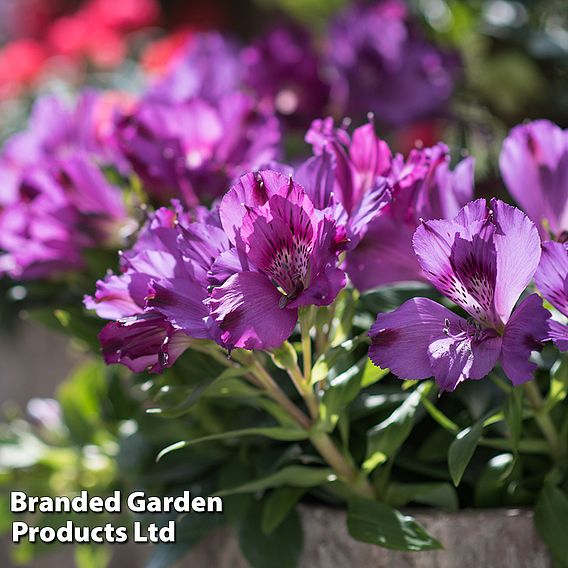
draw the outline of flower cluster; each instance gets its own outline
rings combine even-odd
[[[359,121],[371,111],[382,125],[399,126],[442,114],[453,91],[459,65],[455,55],[441,50],[420,33],[402,0],[381,0],[368,6],[357,3],[339,12],[326,31],[324,41],[317,42],[306,30],[296,25],[280,25],[244,48],[220,40],[208,41],[204,51],[203,40],[192,38],[187,47],[172,63],[163,92],[174,93],[174,97],[194,95],[217,97],[220,91],[242,87],[253,92],[260,101],[271,107],[286,124],[295,127],[306,127],[314,117],[333,113],[339,116],[348,115]],[[206,81],[197,80],[199,75],[207,75]]]
[[[361,292],[405,281],[430,283],[455,306],[453,310],[426,298],[413,298],[391,313],[380,313],[371,331],[370,359],[404,379],[435,378],[443,390],[454,390],[463,380],[484,378],[498,362],[514,385],[532,378],[531,352],[552,338],[562,350],[568,346],[568,332],[560,320],[568,311],[564,288],[568,276],[566,198],[568,171],[568,133],[550,122],[537,121],[514,128],[504,143],[500,163],[504,183],[526,214],[498,200],[474,200],[474,159],[467,156],[451,166],[450,150],[444,143],[415,147],[406,155],[394,152],[376,133],[375,121],[395,125],[437,112],[451,92],[455,67],[448,57],[426,42],[412,25],[400,0],[385,0],[373,5],[351,7],[332,24],[328,44],[317,46],[303,28],[282,26],[244,49],[218,33],[195,34],[162,75],[151,81],[140,96],[84,91],[72,106],[51,95],[37,100],[28,130],[9,138],[0,157],[0,273],[19,279],[44,278],[82,267],[86,248],[118,245],[131,228],[129,205],[145,201],[147,221],[120,260],[120,274],[108,274],[84,304],[109,322],[100,337],[107,363],[121,362],[135,371],[161,371],[197,340],[207,340],[226,349],[275,349],[292,335],[300,316],[312,306],[332,306],[340,290],[349,284]],[[284,164],[280,119],[297,128],[328,107],[350,111],[356,117],[371,109],[369,121],[351,130],[347,121],[338,125],[333,117],[312,120],[304,136],[312,155]],[[139,26],[129,1],[111,16],[115,25],[126,28]],[[527,294],[533,281],[558,312],[552,321],[538,294]],[[104,0],[93,0],[84,10],[104,9]],[[136,16],[150,21],[150,5]]]
[[[50,277],[62,271],[80,268],[83,264],[82,251],[115,239],[128,224],[127,215],[120,189],[107,180],[100,166],[120,162],[109,143],[110,116],[114,109],[129,102],[116,95],[85,91],[72,107],[55,97],[49,96],[39,100],[34,107],[28,130],[15,135],[6,144],[0,159],[0,251],[0,273],[7,273],[15,279]]]
[[[304,173],[309,165],[298,170],[299,177],[309,182],[304,187],[290,176],[271,170],[245,174],[223,197],[211,211],[200,207],[188,216],[176,202],[173,209],[159,209],[143,230],[135,247],[121,256],[122,274],[109,276],[98,283],[95,295],[85,299],[87,307],[95,309],[100,316],[115,321],[107,325],[100,337],[107,362],[122,362],[134,370],[146,368],[155,371],[172,364],[191,339],[212,339],[225,348],[266,349],[277,347],[291,335],[297,322],[299,309],[306,306],[323,306],[331,304],[347,280],[340,266],[340,255],[347,246],[348,217],[337,213],[339,206],[330,193],[326,207],[318,207],[321,178]],[[376,198],[374,210],[379,211],[382,201]]]
[[[356,3],[338,15],[329,33],[329,62],[336,79],[333,84],[333,100],[347,115],[361,117],[371,111],[384,125],[399,126],[440,112],[451,95],[459,64],[456,56],[439,50],[422,36],[411,21],[406,4],[400,0],[384,0],[367,6]]]
[[[175,61],[169,72],[150,84],[148,90],[133,107],[116,118],[116,144],[133,171],[138,175],[150,195],[163,204],[173,197],[181,197],[187,205],[194,206],[220,196],[233,181],[246,172],[269,164],[279,157],[281,137],[279,122],[270,108],[259,103],[254,96],[238,88],[239,65],[235,47],[218,33],[200,34],[192,41],[188,51]]]

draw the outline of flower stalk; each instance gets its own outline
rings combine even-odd
[[[534,419],[544,436],[549,446],[551,455],[557,460],[562,457],[562,447],[559,435],[547,411],[541,394],[535,381],[530,381],[525,384],[525,391],[528,401],[534,412]]]
[[[373,487],[357,468],[350,463],[341,453],[329,435],[322,431],[315,431],[310,435],[310,440],[320,454],[340,477],[344,479],[355,493],[364,498],[371,499],[375,499],[375,493]]]

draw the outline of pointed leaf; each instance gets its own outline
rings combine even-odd
[[[535,508],[534,519],[536,527],[540,535],[551,551],[553,555],[558,561],[566,562],[568,558],[568,540],[567,536],[568,518],[568,495],[553,484],[547,482],[541,492]]]
[[[348,511],[347,524],[350,535],[357,540],[386,548],[403,551],[411,551],[432,550],[442,548],[441,544],[427,533],[425,529],[411,517],[405,515],[383,503],[375,501],[358,499],[350,502]]]
[[[448,456],[448,464],[450,472],[454,485],[458,486],[464,473],[466,468],[470,461],[473,455],[481,437],[484,425],[483,421],[479,421],[472,426],[463,430],[457,434],[456,438],[452,443],[449,449]]]
[[[160,452],[157,457],[157,462],[161,459],[168,453],[197,444],[205,442],[238,438],[246,436],[263,436],[282,441],[297,441],[307,439],[308,435],[306,431],[298,428],[272,427],[257,427],[244,429],[209,435],[191,440],[183,441],[178,442],[167,447]]]

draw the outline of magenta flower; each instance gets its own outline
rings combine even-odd
[[[86,296],[84,302],[87,308],[95,310],[101,318],[116,320],[107,325],[99,335],[106,363],[122,363],[135,372],[147,371],[158,372],[171,365],[190,346],[192,338],[212,338],[215,334],[215,325],[210,323],[208,310],[203,303],[207,296],[206,269],[203,265],[204,259],[210,259],[220,253],[215,237],[221,231],[217,228],[190,222],[177,204],[175,210],[159,209],[143,229],[135,246],[121,256],[122,275],[108,275],[105,280],[98,281],[95,296]],[[182,237],[186,239],[192,237],[202,245],[193,247],[202,255],[187,256],[178,242]],[[180,302],[181,314],[170,312],[175,289],[175,301]],[[209,235],[205,241],[204,234]]]
[[[36,166],[26,166],[18,176],[15,192],[0,210],[0,250],[0,273],[6,273],[14,279],[35,279],[55,276],[62,272],[83,267],[83,249],[114,243],[126,221],[126,213],[122,200],[120,189],[108,183],[100,169],[84,153],[76,153],[64,159],[53,158]]]
[[[330,87],[322,79],[322,66],[314,49],[310,35],[300,26],[281,26],[272,30],[265,36],[243,50],[241,57],[245,68],[243,82],[252,89],[261,101],[265,101],[272,105],[283,119],[293,126],[306,126],[316,116],[322,115],[329,101]]]
[[[550,242],[543,243],[540,263],[535,276],[535,282],[542,295],[563,315],[568,317],[568,251],[565,243]],[[568,351],[568,326],[558,321],[550,319],[549,324],[549,337],[561,351]]]
[[[514,127],[504,142],[500,158],[501,174],[510,193],[536,225],[543,239],[550,238],[551,233],[555,239],[564,240],[568,232],[568,130],[563,130],[553,123],[546,120],[539,120]]]
[[[347,256],[345,269],[354,284],[360,291],[395,282],[426,279],[412,249],[412,236],[421,219],[452,218],[473,196],[474,160],[470,158],[463,159],[452,172],[449,167],[450,158],[448,148],[441,143],[431,148],[413,150],[405,161],[401,155],[394,156],[386,143],[376,136],[372,122],[355,129],[351,138],[343,128],[335,129],[331,119],[315,121],[305,139],[313,145],[316,155],[326,150],[334,156],[334,180],[332,191],[352,218],[353,227],[349,236],[356,246]]]
[[[455,56],[444,52],[420,35],[408,16],[406,4],[401,0],[384,0],[368,5],[356,3],[340,13],[332,25],[329,36],[329,63],[337,78],[334,83],[332,94],[335,104],[347,115],[360,118],[372,111],[380,122],[392,126],[399,126],[440,113],[452,94],[457,63]]]
[[[241,86],[241,64],[239,60],[239,48],[220,34],[211,32],[198,34],[191,38],[183,52],[173,60],[165,76],[149,87],[148,98],[167,104],[175,104],[188,102],[194,98],[200,98],[214,103],[224,96],[233,92]]]
[[[547,336],[547,323],[550,313],[543,308],[541,298],[536,294],[529,295],[515,308],[517,300],[532,279],[540,259],[540,240],[535,226],[520,210],[494,199],[489,210],[484,200],[477,200],[464,207],[453,220],[425,221],[416,231],[413,241],[417,257],[430,282],[443,294],[468,314],[467,319],[426,298],[413,298],[391,313],[379,314],[370,332],[372,343],[369,353],[371,359],[376,365],[389,369],[401,378],[418,380],[433,377],[442,390],[451,391],[466,378],[476,380],[485,377],[499,361],[505,373],[514,385],[530,380],[536,367],[529,359],[531,351],[538,349]]]
[[[215,284],[209,302],[211,314],[221,329],[220,342],[229,348],[264,349],[278,346],[291,335],[298,319],[298,310],[301,306],[330,304],[345,284],[345,274],[337,267],[340,244],[335,219],[316,209],[303,188],[291,179],[275,172],[265,171],[258,174],[247,174],[225,195],[220,206],[220,215],[223,228],[235,247],[220,256],[212,265],[209,281]]]
[[[220,195],[233,180],[246,171],[276,158],[280,141],[280,133],[277,119],[272,114],[261,111],[249,96],[238,92],[223,96],[216,105],[197,98],[184,103],[161,102],[145,98],[134,111],[120,118],[117,128],[118,143],[122,152],[134,171],[139,175],[148,191],[163,202],[172,197],[182,197],[188,206],[195,206],[202,200],[210,200]]]

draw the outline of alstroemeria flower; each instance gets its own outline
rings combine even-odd
[[[381,123],[393,126],[399,126],[440,113],[452,94],[458,58],[443,51],[420,35],[418,28],[411,21],[406,4],[401,0],[383,0],[369,4],[354,3],[338,14],[332,24],[329,34],[328,59],[336,77],[333,83],[332,98],[343,114],[360,119],[372,111]]]
[[[221,329],[221,342],[229,348],[262,349],[278,346],[291,335],[297,321],[299,307],[310,305],[329,305],[345,283],[345,275],[337,266],[337,257],[341,244],[338,240],[338,230],[334,218],[316,209],[303,188],[291,179],[275,172],[268,171],[244,176],[224,198],[220,206],[220,215],[224,230],[236,247],[221,256],[212,265],[210,280],[215,284],[209,302],[211,314]]]
[[[443,294],[468,314],[467,319],[426,298],[413,298],[391,313],[379,314],[370,334],[372,341],[369,354],[374,364],[390,370],[401,378],[418,380],[433,377],[442,390],[451,391],[464,380],[484,378],[499,361],[505,373],[515,386],[531,379],[536,366],[528,360],[532,350],[538,349],[547,336],[547,323],[550,313],[543,308],[541,298],[536,294],[529,295],[515,309],[515,304],[533,277],[541,256],[540,240],[535,226],[520,210],[494,199],[489,210],[484,200],[477,200],[464,207],[453,220],[434,220],[424,222],[416,231],[413,241],[418,260],[431,283]]]
[[[172,197],[182,197],[188,206],[195,206],[203,199],[212,199],[219,196],[233,180],[246,171],[255,168],[276,158],[280,141],[279,123],[274,115],[261,111],[247,94],[236,92],[223,97],[215,104],[196,98],[183,103],[163,102],[145,98],[133,112],[122,117],[117,124],[117,135],[120,148],[125,157],[142,180],[145,188],[156,197],[164,201]]]
[[[195,98],[200,98],[214,104],[223,97],[238,90],[241,85],[241,64],[239,60],[239,48],[219,33],[210,32],[198,34],[191,37],[183,51],[173,58],[165,75],[153,84],[148,91],[148,98],[167,104],[174,104],[185,103]]]
[[[346,258],[346,271],[356,287],[362,291],[395,282],[426,279],[412,249],[412,236],[421,219],[452,218],[473,196],[474,162],[472,158],[463,159],[452,171],[449,166],[450,159],[448,146],[440,143],[431,148],[413,150],[406,160],[399,154],[393,156],[388,144],[376,136],[372,122],[355,129],[351,138],[343,128],[334,128],[332,119],[314,121],[306,137],[318,156],[327,151],[334,155],[334,182],[331,187],[336,198],[350,214],[353,227],[349,235],[355,247]]]
[[[252,89],[261,101],[267,100],[285,121],[293,126],[307,126],[314,116],[320,116],[329,102],[330,87],[322,79],[322,66],[315,51],[310,34],[304,29],[298,26],[287,25],[277,27],[242,51],[241,56],[245,69],[243,82]]]
[[[568,250],[566,244],[551,241],[543,244],[540,263],[535,276],[535,282],[542,295],[564,316],[568,317]],[[568,351],[568,326],[558,321],[549,319],[549,337],[561,351]]]
[[[558,240],[564,240],[568,234],[568,132],[548,120],[538,120],[513,128],[504,142],[500,158],[501,174],[510,193],[536,225],[543,239],[548,239],[551,235]]]
[[[174,210],[164,208],[157,211],[143,229],[135,246],[121,256],[122,275],[108,275],[105,280],[98,281],[95,295],[85,297],[86,308],[95,310],[101,318],[116,320],[107,325],[99,335],[106,363],[122,363],[135,372],[147,371],[158,372],[171,365],[191,345],[191,338],[215,338],[215,326],[210,321],[208,310],[203,303],[207,296],[206,270],[203,266],[203,259],[215,257],[220,251],[215,240],[217,227],[202,226],[198,223],[191,223],[177,204]],[[201,238],[202,247],[209,247],[200,257],[189,258],[178,244],[178,240],[194,234]],[[202,237],[205,232],[210,236],[205,243]],[[181,309],[181,315],[175,309]]]
[[[33,279],[53,276],[68,270],[81,268],[83,264],[82,250],[106,244],[114,244],[127,219],[120,189],[108,182],[102,172],[87,155],[78,152],[63,159],[52,158],[49,162],[40,163],[36,166],[28,165],[14,180],[18,183],[10,190],[15,192],[0,209],[0,254],[0,273],[6,273],[14,279]]]

